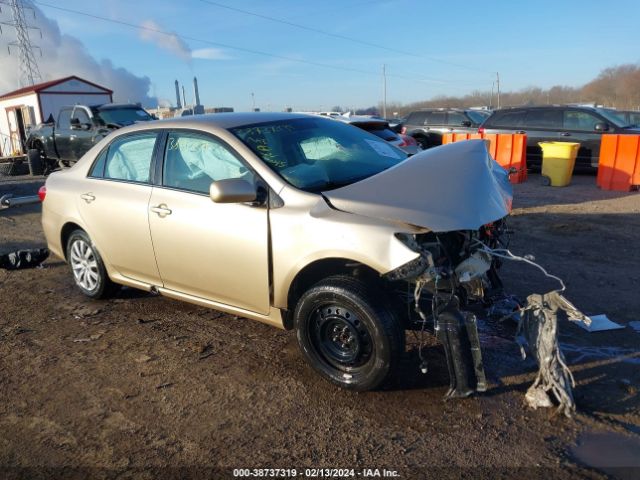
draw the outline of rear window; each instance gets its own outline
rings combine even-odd
[[[386,124],[380,123],[353,123],[352,125],[356,126],[377,136],[387,141],[393,141],[399,138],[398,137],[397,134],[388,128]]]
[[[490,112],[485,112],[470,110],[472,111],[466,111],[467,116],[476,124],[479,125],[490,116]]]
[[[524,120],[525,115],[525,111],[521,110],[511,111],[497,111],[486,121],[485,126],[490,128],[497,127],[518,127],[522,125]]]

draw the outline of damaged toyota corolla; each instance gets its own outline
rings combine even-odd
[[[498,259],[487,253],[501,247],[507,232],[505,217],[510,213],[512,196],[507,172],[490,157],[483,141],[462,142],[432,149],[408,158],[403,151],[369,133],[339,122],[307,115],[254,113],[206,115],[140,124],[118,130],[90,150],[73,168],[50,175],[43,192],[43,224],[50,250],[68,262],[78,289],[96,299],[112,295],[120,284],[145,290],[296,331],[303,356],[318,373],[337,385],[354,390],[376,389],[393,375],[405,350],[406,330],[431,331],[443,343],[452,380],[450,396],[463,396],[486,388],[474,312],[475,307],[488,308],[501,294]]]

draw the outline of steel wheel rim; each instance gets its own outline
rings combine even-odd
[[[346,372],[353,373],[364,368],[373,355],[373,342],[367,328],[357,315],[350,310],[338,305],[332,304],[319,307],[312,313],[311,324],[311,341],[315,349],[331,367]]]
[[[70,254],[70,262],[76,284],[87,291],[92,291],[96,289],[99,283],[99,274],[97,260],[94,252],[91,246],[85,240],[79,239],[72,243]]]

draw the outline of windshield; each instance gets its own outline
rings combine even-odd
[[[372,176],[397,164],[407,158],[407,154],[390,144],[371,134],[343,123],[321,118],[297,118],[233,128],[229,130],[242,141],[275,172],[292,185],[305,191],[316,192],[338,188]]]
[[[149,121],[153,119],[143,108],[114,108],[112,109],[95,109],[93,113],[104,125],[111,124],[121,125],[123,126],[132,124],[138,121]]]
[[[622,115],[618,112],[614,110],[604,109],[598,109],[597,111],[610,122],[616,126],[621,127],[626,126],[627,123]]]
[[[476,124],[480,125],[482,123],[489,117],[490,113],[488,112],[479,111],[473,110],[467,110],[466,113],[469,118]]]

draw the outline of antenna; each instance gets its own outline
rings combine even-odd
[[[37,30],[42,34],[39,28],[28,25],[25,20],[24,10],[27,9],[31,10],[35,19],[35,12],[31,6],[25,6],[23,0],[1,0],[0,5],[10,6],[12,13],[12,21],[0,21],[0,25],[10,26],[14,28],[16,32],[16,40],[8,44],[8,50],[11,55],[11,47],[17,48],[19,52],[20,64],[20,85],[23,87],[33,85],[42,80],[34,55],[33,50],[38,49],[42,55],[40,47],[31,43],[29,35],[29,30]],[[2,33],[1,26],[0,33]]]

